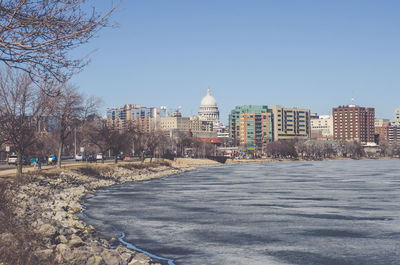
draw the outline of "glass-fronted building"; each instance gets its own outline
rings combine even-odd
[[[230,135],[232,142],[235,146],[247,146],[254,145],[258,147],[261,147],[266,144],[273,140],[273,119],[272,110],[269,109],[268,106],[262,105],[247,105],[243,106],[238,106],[233,110],[231,112],[229,116],[229,123]]]

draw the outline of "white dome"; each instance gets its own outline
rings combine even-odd
[[[200,107],[199,112],[198,111],[199,116],[202,120],[213,121],[217,122],[219,119],[219,112],[218,107],[216,101],[214,97],[210,95],[210,88],[208,88],[206,96],[202,99]]]
[[[400,107],[399,107],[395,110],[394,115],[394,121],[396,124],[400,124]]]
[[[202,100],[201,103],[200,107],[217,107],[217,105],[216,101],[214,97],[210,95],[210,89],[208,89],[207,94]]]

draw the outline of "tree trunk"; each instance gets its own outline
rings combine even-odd
[[[23,169],[22,158],[22,154],[21,152],[17,152],[17,175],[18,179],[20,177],[22,177]]]
[[[61,140],[58,151],[57,163],[57,167],[60,168],[61,168],[61,159],[62,153],[64,142],[65,141]]]

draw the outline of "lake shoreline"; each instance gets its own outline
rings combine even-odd
[[[215,161],[205,160],[179,160],[174,162],[160,161],[151,163],[129,162],[123,162],[116,164],[83,164],[72,168],[54,169],[33,172],[29,172],[29,176],[25,177],[24,183],[15,183],[11,185],[7,193],[14,206],[13,212],[9,214],[21,222],[20,226],[24,228],[21,237],[25,237],[28,233],[34,235],[32,242],[26,242],[30,247],[29,251],[21,253],[21,259],[30,260],[21,263],[30,263],[34,260],[43,264],[127,264],[131,265],[138,264],[151,264],[151,259],[147,256],[120,245],[115,248],[111,247],[115,239],[108,240],[96,232],[95,228],[84,223],[76,214],[82,212],[81,199],[87,194],[96,192],[100,188],[127,183],[149,180],[174,175],[193,170],[198,166],[215,166],[221,164]],[[18,240],[18,235],[6,227],[5,231],[0,231],[0,252],[6,252],[7,246]],[[0,263],[9,264],[17,263],[10,257],[4,260],[0,259]],[[21,223],[32,223],[27,225]]]
[[[210,160],[202,159],[179,158],[172,162],[141,163],[137,162],[113,164],[92,164],[81,165],[75,168],[54,169],[30,173],[30,180],[13,188],[10,192],[16,207],[16,217],[23,220],[32,220],[32,228],[38,232],[42,238],[37,242],[33,243],[32,251],[33,255],[42,257],[46,260],[54,260],[59,263],[76,264],[114,264],[118,261],[122,264],[150,264],[151,260],[145,255],[121,246],[113,249],[109,241],[96,232],[95,228],[86,224],[75,215],[82,211],[81,199],[87,194],[96,192],[100,188],[140,181],[144,181],[178,174],[193,170],[199,167],[212,166],[218,166],[241,163],[266,163],[288,161],[312,161],[310,160],[292,160],[288,159],[282,160],[271,159],[265,160],[236,160],[223,164]],[[14,240],[15,236],[7,231],[1,231],[0,238],[4,245]],[[117,239],[112,239],[112,244]]]
[[[228,264],[233,253],[238,254],[237,264],[259,264],[270,257],[246,254],[246,244],[253,246],[262,241],[280,249],[291,236],[282,232],[278,221],[293,221],[290,227],[299,228],[293,236],[314,242],[315,237],[321,236],[331,242],[333,238],[345,242],[351,240],[356,243],[370,237],[374,240],[390,240],[381,234],[375,237],[352,223],[362,224],[360,227],[375,227],[383,231],[397,222],[390,212],[381,213],[381,207],[390,206],[379,199],[381,195],[390,194],[397,188],[386,184],[388,180],[396,181],[396,172],[392,170],[400,167],[397,160],[349,160],[344,162],[340,161],[304,162],[292,163],[235,164],[222,167],[202,168],[196,171],[160,180],[118,186],[102,190],[90,197],[85,202],[90,218],[84,220],[89,224],[96,224],[103,235],[117,237],[112,231],[111,224],[128,234],[126,240],[152,253],[173,259],[176,264]],[[245,222],[255,215],[255,225],[248,227]],[[221,242],[221,249],[213,251],[211,246]],[[304,260],[314,257],[304,249]],[[335,260],[350,258],[337,253]],[[292,248],[300,248],[304,246],[300,240]],[[282,253],[278,251],[270,256],[282,258]],[[357,248],[361,256],[365,248]],[[248,257],[252,262],[246,263],[244,257]],[[324,228],[327,223],[332,223],[332,227]],[[372,192],[368,195],[372,188],[376,188],[376,194]],[[265,232],[262,236],[257,234],[260,230]],[[295,259],[289,255],[288,260]],[[299,221],[301,225],[293,225]],[[132,206],[132,199],[136,202]]]

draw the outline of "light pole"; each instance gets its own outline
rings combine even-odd
[[[76,126],[74,129],[74,150],[75,158],[77,154],[77,150],[76,137]]]

